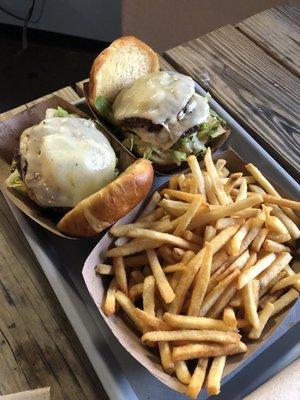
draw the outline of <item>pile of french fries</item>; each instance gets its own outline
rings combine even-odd
[[[220,393],[220,384],[227,356],[247,352],[247,347],[241,338],[259,339],[269,319],[281,311],[299,297],[300,283],[300,273],[296,274],[289,265],[300,233],[298,215],[300,203],[282,198],[272,185],[253,164],[246,165],[247,176],[240,172],[231,173],[226,167],[226,160],[218,159],[214,164],[209,148],[204,158],[205,169],[201,170],[195,156],[188,157],[190,172],[172,177],[167,188],[154,194],[149,204],[135,223],[111,227],[111,232],[117,239],[114,247],[107,251],[108,263],[95,266],[97,274],[112,275],[102,309],[109,317],[121,307],[140,334],[143,344],[158,351],[164,371],[169,374],[175,374],[180,382],[186,386],[186,394],[195,400],[205,381],[208,394],[213,395]]]

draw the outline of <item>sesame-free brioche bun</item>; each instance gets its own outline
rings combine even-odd
[[[142,200],[146,197],[152,185],[154,172],[151,162],[145,159],[138,159],[113,181],[103,188],[94,194],[83,200],[63,217],[59,222],[57,226],[60,231],[72,237],[87,237],[94,236],[105,229],[124,216],[136,206]]]
[[[135,80],[144,75],[154,72],[159,71],[159,62],[157,54],[147,45],[133,36],[128,36],[117,39],[108,47],[101,52],[95,59],[90,73],[89,84],[89,99],[92,105],[96,98],[100,96],[105,99],[111,104],[119,92],[125,87],[132,84]]]

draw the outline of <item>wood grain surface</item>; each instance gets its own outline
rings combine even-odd
[[[8,394],[40,387],[51,386],[52,400],[94,400],[108,399],[72,328],[42,271],[17,224],[2,195],[0,195],[0,331],[0,395]],[[74,100],[79,98],[71,88],[61,90],[56,93],[68,100]],[[16,112],[15,110],[0,116],[2,119]],[[17,108],[19,111],[27,106]]]
[[[241,22],[237,25],[238,29],[242,32],[292,72],[299,77],[300,75],[300,40],[299,36],[300,26],[300,4],[290,3],[286,3],[274,7],[251,17]]]
[[[260,143],[295,177],[299,177],[300,155],[299,100],[300,86],[300,80],[266,53],[242,33],[232,26],[228,25],[199,38],[174,48],[166,52],[167,59],[179,70],[191,76],[210,92],[253,136]]]

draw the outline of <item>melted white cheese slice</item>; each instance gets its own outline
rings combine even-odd
[[[42,207],[73,207],[81,201],[97,191],[114,179],[116,163],[116,156],[110,144],[103,134],[97,130],[94,123],[85,119],[72,116],[62,118],[56,117],[47,118],[37,125],[28,129],[22,133],[20,141],[20,152],[27,162],[27,169],[25,181],[30,197]],[[52,115],[48,112],[47,116]]]
[[[129,87],[122,90],[117,97],[113,105],[114,117],[117,123],[127,118],[144,118],[150,120],[152,123],[164,125],[160,131],[150,133],[146,128],[131,128],[130,130],[136,133],[141,139],[155,146],[159,146],[163,149],[168,149],[181,137],[182,133],[196,125],[204,123],[209,118],[209,106],[205,99],[195,93],[195,88],[194,81],[190,77],[177,73],[161,72],[157,72],[143,76],[137,80]],[[184,118],[178,120],[178,113],[186,106],[189,101],[189,106]]]

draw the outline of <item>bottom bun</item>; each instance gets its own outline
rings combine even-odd
[[[124,216],[136,206],[142,200],[146,197],[152,185],[154,173],[152,164],[149,160],[143,159],[138,159],[135,163],[130,166],[112,182],[97,192],[82,201],[62,218],[57,225],[58,229],[62,232],[70,236],[77,237],[87,237],[94,236],[108,227]]]

